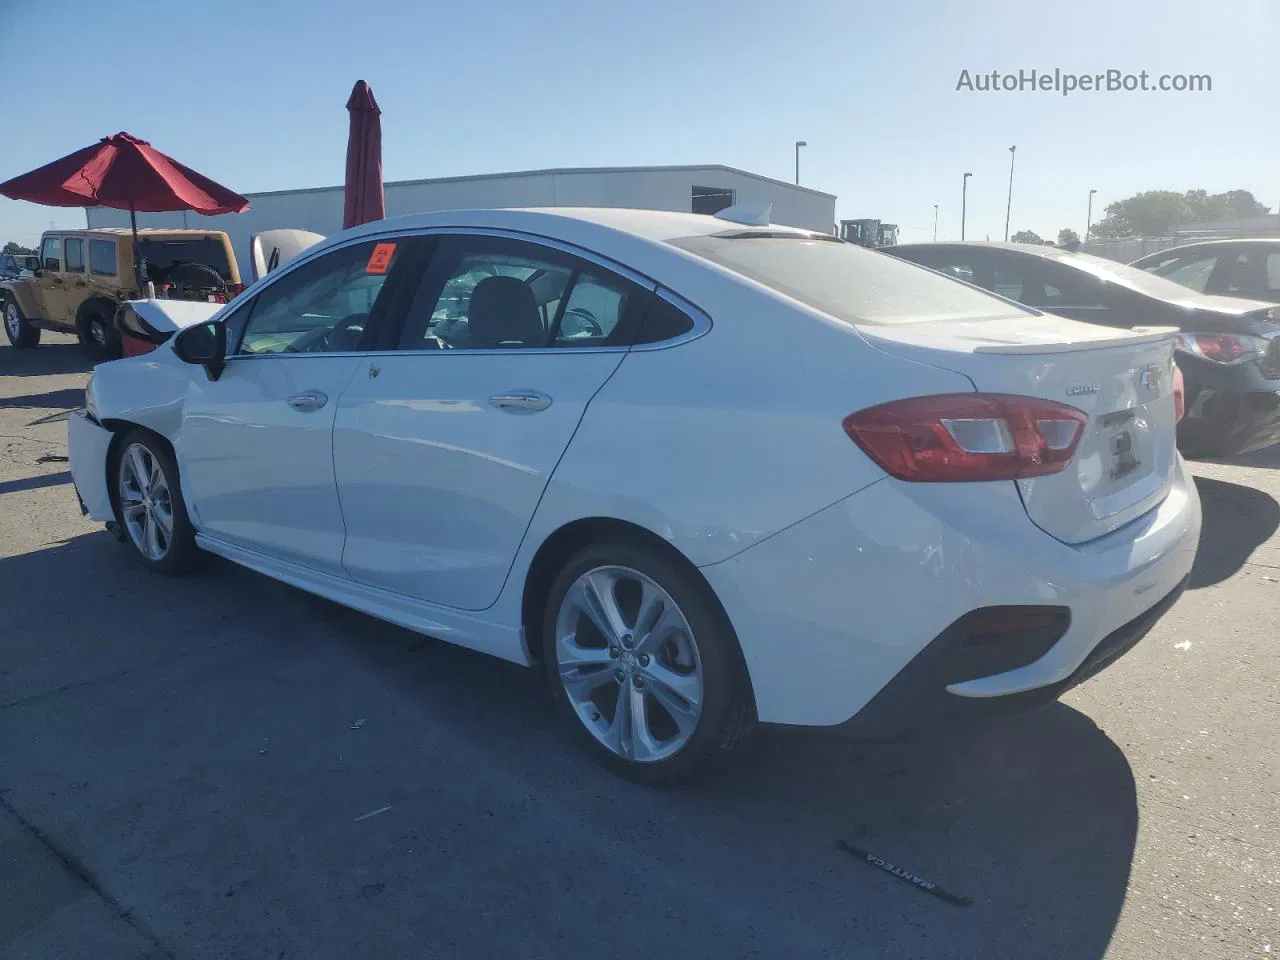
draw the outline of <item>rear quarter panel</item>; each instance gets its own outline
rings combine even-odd
[[[610,517],[637,524],[668,541],[697,566],[720,562],[885,476],[843,432],[842,419],[858,409],[908,395],[974,389],[965,377],[874,350],[849,326],[776,293],[700,262],[669,272],[667,285],[711,315],[713,328],[698,340],[660,349],[634,349],[592,401],[535,514],[516,569],[523,571],[538,545],[562,525],[585,517]]]

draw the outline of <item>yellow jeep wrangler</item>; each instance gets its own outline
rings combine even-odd
[[[243,288],[232,245],[223,231],[152,228],[138,230],[138,254],[145,289],[139,290],[135,277],[133,238],[130,229],[97,229],[49,231],[42,237],[35,276],[0,281],[0,308],[8,341],[17,349],[36,347],[43,329],[74,333],[95,361],[120,356],[120,334],[113,321],[118,305],[149,296],[148,283],[160,298],[226,302]]]

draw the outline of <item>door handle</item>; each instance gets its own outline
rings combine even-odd
[[[500,409],[535,412],[547,409],[552,404],[552,398],[545,394],[534,391],[513,391],[508,393],[492,395],[489,399],[491,405]]]
[[[293,407],[301,411],[308,412],[320,409],[326,405],[328,398],[326,394],[317,390],[310,390],[288,397],[288,403]]]

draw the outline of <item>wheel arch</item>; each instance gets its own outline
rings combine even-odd
[[[177,464],[176,452],[171,442],[160,433],[150,428],[132,421],[115,418],[105,418],[100,421],[102,427],[113,434],[107,449],[104,466],[107,472],[107,490],[113,510],[119,523],[118,485],[113,479],[124,440],[130,435],[136,432],[144,433],[164,447]],[[182,483],[181,471],[178,467],[178,483]]]
[[[29,282],[25,280],[19,280],[0,284],[0,298],[10,298],[14,300],[27,320],[32,321],[41,319],[37,302]]]
[[[96,314],[102,316],[108,326],[108,330],[112,329],[113,321],[118,304],[114,299],[99,294],[95,294],[85,299],[78,307],[76,313],[76,325],[78,330],[82,330],[89,316]]]
[[[541,629],[545,603],[556,577],[573,555],[585,547],[602,542],[622,542],[650,547],[681,567],[713,603],[732,639],[739,666],[753,710],[755,699],[749,670],[732,622],[715,591],[694,563],[674,545],[649,529],[632,522],[610,517],[597,516],[576,519],[559,527],[544,540],[535,553],[525,576],[521,602],[521,623],[530,662],[537,663],[542,661]]]

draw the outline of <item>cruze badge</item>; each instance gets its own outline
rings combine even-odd
[[[1066,395],[1071,397],[1096,394],[1100,392],[1100,387],[1096,384],[1073,384],[1066,387]]]

